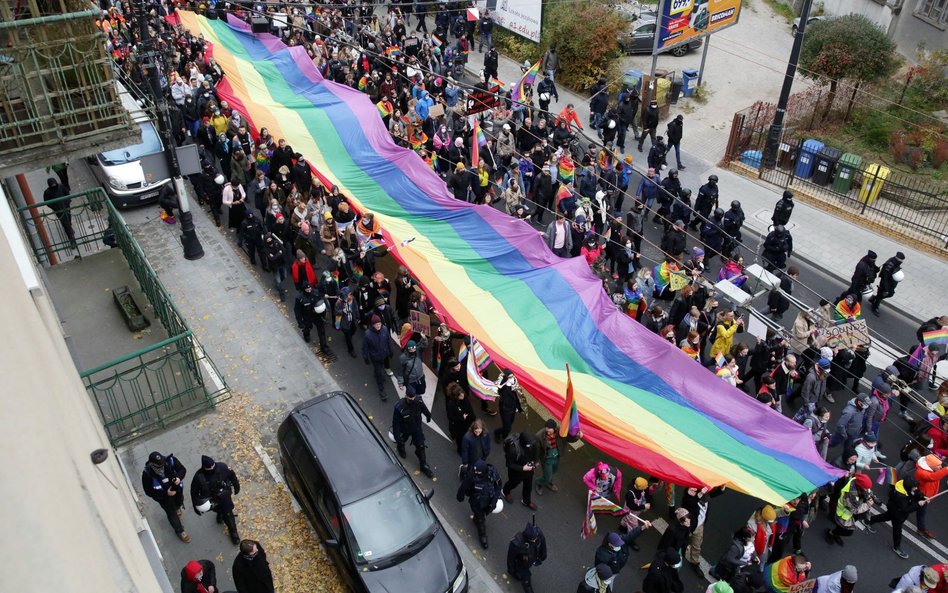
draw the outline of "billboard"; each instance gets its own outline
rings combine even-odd
[[[660,11],[660,24],[656,41],[656,52],[661,52],[679,44],[722,30],[737,23],[741,7],[741,0],[663,0]]]
[[[542,0],[479,0],[476,5],[489,9],[495,24],[533,41],[539,43],[541,30]]]

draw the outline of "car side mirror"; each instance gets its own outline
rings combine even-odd
[[[433,498],[434,494],[434,487],[427,492],[425,494],[425,499],[429,501]]]
[[[328,539],[324,541],[325,545],[331,548],[335,548],[339,547],[339,543],[338,540],[334,539]]]

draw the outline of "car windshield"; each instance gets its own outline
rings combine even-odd
[[[345,517],[355,542],[357,561],[361,563],[380,560],[397,552],[407,549],[424,534],[432,529],[435,520],[424,498],[406,475],[382,490],[357,502],[348,505],[343,509]]]
[[[161,143],[156,130],[151,122],[144,122],[139,126],[142,133],[142,142],[138,144],[101,153],[100,157],[105,164],[115,165],[122,164],[139,160],[141,157],[161,151]]]

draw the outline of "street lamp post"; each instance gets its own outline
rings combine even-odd
[[[773,168],[776,164],[778,148],[782,134],[783,122],[791,91],[803,42],[804,34],[809,16],[812,0],[804,0],[801,9],[799,25],[795,35],[782,88],[773,122],[770,127],[762,158],[761,167]]]
[[[138,15],[141,49],[140,58],[148,89],[152,96],[156,107],[158,132],[163,144],[165,156],[179,204],[179,219],[181,227],[181,239],[185,260],[197,260],[204,256],[204,250],[196,234],[187,193],[181,176],[179,163],[173,141],[168,103],[160,84],[160,63],[153,36],[149,33],[148,10],[144,0],[139,0],[135,5]]]

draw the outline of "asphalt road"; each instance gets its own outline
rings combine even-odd
[[[580,536],[585,500],[581,477],[598,459],[616,463],[586,444],[569,450],[561,462],[556,482],[561,491],[532,497],[539,507],[535,519],[546,533],[550,552],[549,561],[534,571],[536,592],[572,591],[591,562],[602,537],[618,524],[617,518],[599,517],[599,535],[586,542]],[[435,487],[434,504],[462,534],[504,587],[519,591],[506,581],[505,556],[508,541],[534,514],[516,502],[487,521],[491,547],[482,553],[473,531],[467,504],[454,501],[458,481],[456,476],[459,459],[451,442],[429,429],[429,460],[437,475],[433,482],[415,471],[415,478],[423,488]],[[828,574],[851,562],[859,568],[862,581],[872,583],[871,588],[881,590],[888,581],[917,563],[942,561],[908,540],[902,546],[912,557],[902,561],[890,551],[891,538],[888,526],[875,535],[858,532],[843,549],[826,545],[821,532],[829,523],[821,516],[804,537],[804,549],[814,562],[814,574]],[[331,344],[339,359],[329,364],[329,371],[344,388],[358,397],[362,406],[383,434],[389,430],[393,397],[385,404],[376,397],[371,372],[359,358],[348,358],[340,335],[330,329]],[[706,529],[703,557],[713,564],[726,549],[733,531],[745,522],[759,502],[739,493],[729,492],[713,501]],[[637,569],[653,557],[659,534],[654,528],[640,538],[641,551],[634,554],[617,582],[617,591],[636,591],[644,574]],[[801,280],[818,294],[833,298],[846,284],[803,259],[790,260],[801,269]],[[879,319],[869,317],[872,328],[902,346],[908,345],[913,338],[915,323],[895,313],[887,312]],[[903,421],[893,416],[881,431],[882,450],[895,457],[906,438]],[[547,416],[532,408],[526,418],[518,417],[514,430],[538,431]],[[681,574],[689,591],[704,590],[708,583],[685,566]],[[438,394],[432,407],[435,423],[445,430],[447,425],[442,395]],[[945,521],[935,510],[929,514],[930,530],[945,532]],[[646,241],[658,244],[661,233],[660,225],[647,224]],[[750,264],[758,237],[745,236],[746,259]],[[380,268],[392,278],[395,263],[388,257],[381,259]],[[659,496],[650,518],[666,516],[664,503]],[[625,485],[641,473],[621,464]],[[819,297],[797,290],[794,294],[810,305],[815,304]],[[928,549],[948,559],[948,549],[929,541]],[[498,445],[490,456],[493,463],[503,468],[503,455]],[[270,277],[254,267],[263,286],[269,291]],[[846,400],[840,396],[830,410],[837,416]],[[643,247],[644,257],[655,259],[658,254],[655,248]],[[406,468],[418,470],[410,448]],[[495,416],[484,419],[491,430],[500,424]],[[791,310],[782,319],[785,326],[791,325],[795,312]],[[125,213],[130,221],[147,208]],[[760,297],[754,305],[764,306],[766,297]],[[393,382],[388,395],[397,396]],[[884,497],[883,487],[876,486],[877,493]],[[749,336],[737,335],[736,340],[745,340]],[[870,370],[866,375],[870,379],[876,371]],[[850,269],[840,275],[849,276]]]

